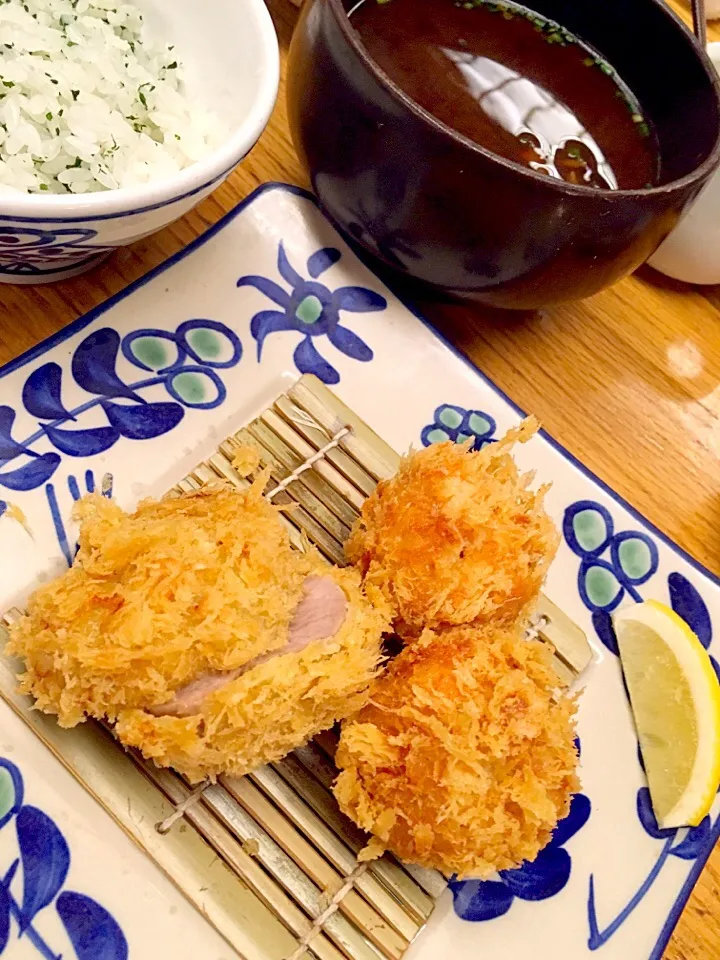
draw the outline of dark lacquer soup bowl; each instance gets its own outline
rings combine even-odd
[[[720,104],[716,72],[694,38],[661,0],[535,0],[530,6],[542,16],[557,21],[602,54],[634,93],[657,132],[663,180],[658,187],[615,191],[575,185],[546,176],[493,154],[445,126],[406,95],[368,55],[346,12],[357,0],[307,0],[291,46],[288,97],[293,138],[323,208],[339,227],[381,262],[431,290],[507,308],[531,308],[592,295],[637,268],[653,253],[720,162]]]

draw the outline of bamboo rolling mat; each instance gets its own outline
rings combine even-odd
[[[369,838],[340,813],[333,796],[335,734],[327,732],[282,760],[240,778],[225,777],[194,789],[173,771],[161,770],[132,752],[126,754],[106,728],[92,722],[72,731],[60,731],[53,719],[37,714],[15,690],[18,665],[0,657],[0,694],[75,776],[180,889],[245,960],[399,960],[427,922],[447,881],[440,874],[400,864],[391,856],[360,865],[356,857]],[[243,488],[251,482],[232,466],[239,448],[252,444],[272,476],[265,494],[276,503],[294,507],[282,515],[298,550],[307,537],[331,563],[344,564],[343,545],[368,495],[397,469],[399,456],[314,376],[304,376],[257,418],[225,442],[170,492],[177,494],[223,479]],[[545,597],[530,632],[551,645],[560,682],[570,684],[592,659],[583,631]],[[249,940],[241,921],[256,902],[267,933],[260,942]],[[6,625],[21,614],[15,610],[5,616]],[[143,815],[133,814],[133,804],[143,808]]]

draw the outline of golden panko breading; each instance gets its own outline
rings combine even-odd
[[[262,498],[265,476],[244,492],[223,484],[176,498],[143,503],[129,516],[114,503],[96,495],[79,503],[80,547],[74,566],[59,579],[39,589],[29,601],[28,613],[12,630],[9,650],[25,659],[20,688],[34,697],[39,710],[56,714],[62,726],[72,726],[89,716],[118,720],[117,733],[124,742],[196,779],[223,771],[239,772],[283,754],[359,706],[380,660],[381,633],[389,621],[380,597],[377,609],[362,593],[359,574],[330,568],[315,550],[293,551],[277,509]]]
[[[76,508],[81,522],[79,554],[69,572],[39,589],[30,599],[27,614],[12,632],[11,649],[24,657],[27,671],[22,679],[24,692],[32,693],[41,709],[57,713],[62,726],[73,726],[87,713],[115,719],[120,709],[159,705],[200,672],[230,670],[283,643],[306,576],[317,570],[317,559],[292,553],[276,510],[262,498],[260,482],[247,494],[221,486],[173,499],[141,502],[134,514],[126,515],[117,504],[96,494],[85,499]]]
[[[400,654],[373,686],[370,703],[344,725],[335,761],[341,771],[334,790],[342,811],[375,837],[374,849],[390,849],[403,860],[457,875],[483,877],[533,859],[548,842],[558,821],[567,814],[572,794],[578,790],[573,699],[558,695],[550,651],[541,642],[522,638],[513,627],[455,627],[438,634],[428,631]]]
[[[504,621],[509,623],[528,613],[538,594],[559,542],[557,530],[541,505],[547,488],[531,490],[532,474],[521,475],[508,449],[516,441],[524,442],[537,430],[536,422],[528,419],[517,429],[509,432],[505,438],[474,453],[451,442],[437,444],[404,458],[394,478],[381,482],[363,506],[362,514],[346,546],[346,555],[362,572],[366,582],[379,588],[398,612],[397,630],[406,637],[419,633],[424,627]]]
[[[359,576],[353,571],[328,568],[326,574],[341,586],[348,600],[348,614],[339,632],[330,640],[318,640],[299,653],[283,654],[253,668],[208,697],[200,713],[189,717],[155,716],[138,709],[121,712],[115,730],[123,744],[137,747],[160,766],[170,766],[185,773],[193,782],[222,773],[240,776],[261,765],[277,760],[364,705],[380,661],[380,638],[389,621],[361,593]]]

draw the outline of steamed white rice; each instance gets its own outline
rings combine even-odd
[[[220,143],[226,134],[222,124],[207,109],[193,105],[183,93],[181,64],[173,47],[152,43],[144,34],[142,14],[132,4],[103,0],[0,0],[0,193],[81,193],[137,186],[172,175],[200,159]]]

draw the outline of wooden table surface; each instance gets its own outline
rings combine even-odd
[[[706,567],[720,573],[720,287],[693,288],[667,280],[644,267],[639,273],[591,299],[520,317],[477,307],[418,305],[434,324],[523,408],[538,415],[547,430],[593,471]],[[182,221],[120,252],[100,269],[84,277],[54,285],[31,287],[0,286],[0,364],[8,361],[118,291],[193,239],[260,184],[271,179],[307,185],[307,177],[294,154],[287,127],[283,81],[276,110],[258,146],[224,185]],[[708,864],[682,917],[666,954],[667,960],[712,960],[720,957],[720,847]],[[285,0],[267,0],[280,37],[283,67],[297,11]],[[711,28],[711,39],[720,40],[720,26]]]

